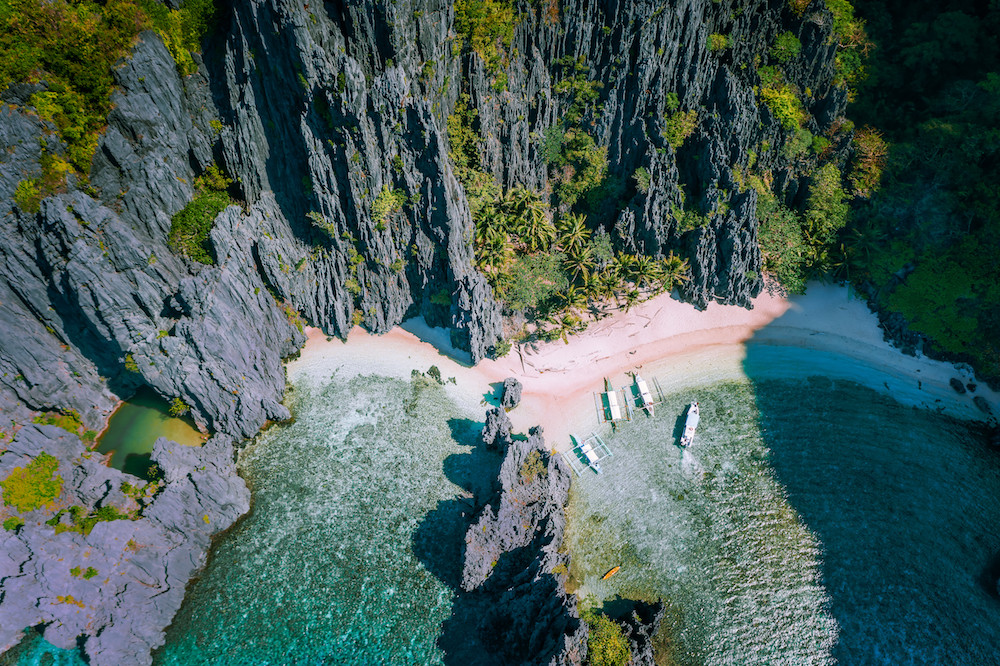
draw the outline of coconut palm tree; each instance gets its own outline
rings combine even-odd
[[[559,243],[566,252],[571,252],[574,248],[582,246],[589,240],[590,232],[586,225],[586,216],[569,213],[560,218],[557,227],[559,234]]]
[[[558,304],[567,312],[572,312],[573,310],[586,308],[588,301],[587,294],[582,290],[571,284],[565,291],[558,294],[557,299]]]
[[[689,273],[690,269],[688,261],[677,256],[672,251],[670,254],[660,262],[661,268],[661,278],[664,290],[669,291],[678,286],[683,282],[690,279]]]
[[[646,255],[638,255],[631,264],[630,280],[640,287],[646,287],[659,281],[662,276],[662,271],[659,262]]]
[[[569,271],[573,279],[581,278],[585,281],[593,269],[592,251],[589,246],[584,245],[576,247],[567,254],[563,262],[564,268]]]

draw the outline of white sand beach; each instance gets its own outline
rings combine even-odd
[[[447,330],[430,328],[420,319],[411,320],[379,337],[357,327],[346,342],[328,338],[318,329],[308,329],[309,338],[299,358],[289,364],[289,374],[346,377],[366,373],[407,379],[413,369],[424,371],[436,364],[445,380],[455,378],[446,388],[453,399],[475,416],[483,413],[482,399],[493,392],[492,384],[514,376],[524,385],[524,404],[509,414],[518,432],[540,423],[544,428],[547,443],[558,450],[569,448],[569,432],[586,432],[598,426],[593,392],[601,389],[605,376],[616,386],[632,383],[630,372],[640,371],[648,381],[655,378],[666,394],[730,379],[745,379],[749,368],[753,379],[794,378],[821,375],[850,380],[890,394],[901,403],[934,409],[963,419],[983,419],[984,415],[973,403],[974,396],[983,396],[996,410],[1000,396],[979,382],[975,393],[958,394],[948,385],[952,376],[973,383],[974,377],[950,364],[906,355],[883,340],[875,315],[844,287],[812,283],[805,295],[782,298],[763,292],[749,309],[712,303],[703,312],[666,294],[591,324],[586,331],[563,341],[515,346],[506,357],[469,366],[467,354],[450,347]]]

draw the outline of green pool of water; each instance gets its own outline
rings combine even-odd
[[[170,416],[166,402],[149,389],[142,389],[132,398],[128,400],[112,415],[107,428],[98,439],[98,452],[103,453],[112,453],[111,466],[141,477],[145,476],[150,463],[150,457],[155,441],[160,437],[165,437],[182,445],[201,446],[205,436],[199,432],[190,419]]]

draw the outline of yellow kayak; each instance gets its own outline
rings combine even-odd
[[[605,574],[602,578],[602,580],[607,580],[618,572],[620,568],[620,566],[615,566]]]

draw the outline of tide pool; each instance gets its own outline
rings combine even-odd
[[[144,479],[150,463],[150,457],[155,441],[162,436],[183,445],[200,446],[206,437],[199,432],[190,419],[170,416],[167,403],[150,389],[144,389],[123,403],[110,418],[108,426],[98,439],[98,453],[112,453],[110,465]]]

